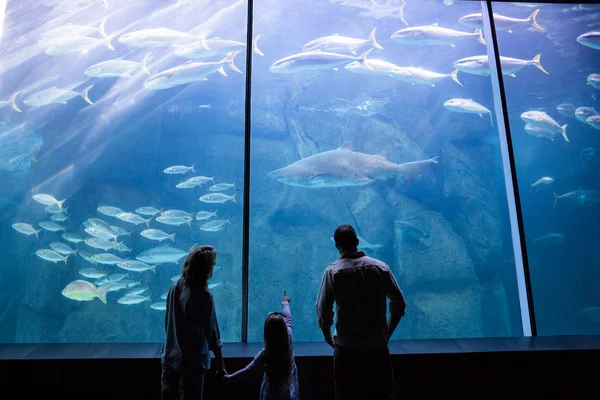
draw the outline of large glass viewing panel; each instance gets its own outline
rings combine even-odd
[[[1,95],[0,176],[2,260],[0,266],[0,342],[158,342],[164,340],[164,301],[169,284],[180,275],[181,265],[191,246],[209,243],[217,248],[217,266],[210,284],[215,300],[223,341],[239,341],[241,332],[241,252],[244,128],[246,1],[169,1],[153,0],[25,1],[9,1],[0,46]]]
[[[503,61],[504,81],[520,195],[538,335],[600,334],[599,248],[600,166],[596,152],[600,144],[599,88],[600,84],[600,35],[598,28],[600,17],[600,5],[564,4],[509,4],[493,2],[493,11],[499,15],[495,18],[499,49],[502,56],[519,59]],[[504,17],[516,18],[512,22]],[[513,71],[516,77],[508,76]]]
[[[481,6],[480,2],[404,1],[376,2],[357,0],[311,2],[266,0],[254,4],[254,32],[261,35],[260,50],[266,55],[253,57],[249,315],[249,341],[261,341],[264,319],[269,311],[277,311],[284,289],[291,298],[295,340],[321,340],[315,312],[315,302],[324,269],[339,256],[331,238],[338,224],[352,224],[360,236],[360,248],[389,264],[404,292],[409,306],[393,338],[454,338],[514,336],[523,334],[499,137],[495,125],[491,78],[464,72],[462,58],[487,55],[481,36]],[[471,14],[479,14],[479,27],[465,26],[459,19]]]

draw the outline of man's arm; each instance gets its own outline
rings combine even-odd
[[[406,307],[405,299],[391,270],[388,270],[389,279],[386,291],[386,295],[390,300],[390,316],[388,322],[388,330],[390,339],[393,334],[402,317],[404,316]]]
[[[329,269],[327,269],[324,274],[322,280],[316,304],[316,309],[319,327],[321,328],[325,341],[332,347],[334,347],[333,339],[331,333],[331,326],[333,323],[333,315],[334,317],[333,307],[334,299],[331,278],[331,273]]]
[[[215,354],[216,370],[217,375],[224,375],[227,373],[225,369],[224,362],[221,349],[222,345],[220,338],[220,332],[214,302],[211,294],[204,316],[204,320],[202,325],[205,337],[207,340],[208,348]]]

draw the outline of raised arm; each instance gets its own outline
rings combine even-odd
[[[284,293],[283,298],[281,303],[282,309],[282,313],[285,317],[285,320],[289,336],[292,337],[292,329],[291,312],[289,304],[290,299],[287,295],[285,290]]]

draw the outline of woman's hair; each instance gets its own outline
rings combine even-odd
[[[211,246],[206,245],[196,247],[190,251],[182,267],[182,276],[187,286],[194,287],[203,287],[212,276],[214,266],[216,262],[216,250]]]
[[[292,358],[290,342],[284,315],[278,312],[272,312],[267,317],[264,324],[264,334],[266,361],[266,373],[270,387],[277,393],[284,393],[288,391],[289,387],[289,380],[291,372]]]

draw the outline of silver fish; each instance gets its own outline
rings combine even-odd
[[[473,56],[460,59],[456,61],[452,64],[454,68],[466,73],[478,75],[489,76],[491,72],[487,54],[482,56]],[[524,60],[508,57],[500,56],[500,60],[502,72],[503,75],[507,75],[512,77],[516,77],[515,73],[527,66],[533,65],[548,75],[548,73],[542,66],[540,62],[541,54],[537,54],[532,60]]]
[[[560,114],[571,118],[575,118],[575,110],[578,108],[574,105],[569,103],[562,103],[557,106],[556,109]]]
[[[54,104],[66,104],[69,99],[80,96],[89,104],[93,104],[89,97],[89,92],[93,87],[95,85],[91,85],[78,92],[66,89],[60,89],[55,86],[35,93],[26,98],[23,102],[25,104],[34,107],[39,107]]]
[[[146,238],[153,240],[161,241],[166,239],[170,239],[173,242],[175,242],[175,237],[176,233],[170,234],[168,234],[160,230],[156,229],[146,229],[140,233],[140,235]]]
[[[33,234],[34,235],[38,238],[39,238],[39,232],[41,232],[41,228],[40,230],[36,230],[34,227],[29,224],[25,223],[15,223],[11,225],[16,231],[29,236]]]
[[[99,206],[98,208],[97,206],[97,211],[107,216],[116,217],[119,213],[123,213],[124,211],[119,208],[110,206]]]
[[[521,114],[521,119],[529,125],[536,126],[541,128],[550,132],[557,132],[561,133],[564,138],[566,142],[569,142],[566,132],[567,124],[560,126],[554,119],[544,112],[538,111],[528,111]],[[553,136],[549,138],[553,140]]]
[[[220,193],[216,193],[212,194],[205,194],[198,199],[202,202],[211,204],[220,203],[224,203],[228,201],[232,201],[233,203],[237,203],[235,198],[236,194],[231,195],[233,196],[228,196],[224,194]]]
[[[203,46],[204,48],[209,49],[206,44],[204,36],[194,35],[165,28],[155,28],[153,29],[145,29],[123,34],[118,40],[119,42],[132,47],[144,48],[153,47],[171,47],[177,45],[183,45],[196,42]]]
[[[463,113],[473,113],[478,114],[481,118],[485,114],[489,115],[492,127],[494,126],[493,121],[493,117],[491,111],[480,104],[476,102],[471,99],[463,99],[455,98],[446,101],[443,104],[444,107],[454,112]]]
[[[116,265],[120,268],[130,271],[138,272],[142,272],[147,270],[151,270],[152,272],[156,274],[156,269],[157,265],[150,266],[143,262],[136,260],[125,260],[117,263]]]
[[[66,266],[69,255],[63,256],[57,252],[53,250],[46,249],[42,249],[35,252],[37,256],[45,260],[55,263],[60,262],[64,262]]]
[[[576,39],[578,43],[582,44],[584,46],[594,49],[600,50],[600,32],[598,31],[592,31],[594,32],[589,32],[581,35]]]
[[[180,260],[188,254],[188,253],[178,249],[168,246],[160,246],[145,251],[139,254],[136,257],[137,260],[144,262],[148,264],[152,264],[173,263],[178,264]]]
[[[495,26],[497,30],[512,32],[512,29],[523,24],[529,24],[539,31],[545,31],[545,29],[538,24],[536,20],[536,17],[540,10],[536,9],[529,17],[523,19],[508,17],[495,13],[493,14]],[[482,13],[473,14],[467,15],[459,19],[459,23],[472,28],[483,29],[483,18]]]
[[[91,259],[96,262],[101,264],[112,265],[116,265],[120,262],[125,261],[125,260],[113,254],[107,253],[100,253],[102,254],[97,254],[92,256]]]
[[[391,39],[401,43],[420,45],[449,45],[455,47],[454,43],[461,41],[468,38],[474,38],[484,45],[487,44],[483,38],[481,28],[476,29],[473,33],[459,31],[438,26],[438,24],[432,24],[434,25],[409,27],[396,31],[391,35]]]
[[[51,232],[66,231],[66,227],[63,227],[53,222],[47,221],[43,221],[38,224],[45,230],[47,230]]]
[[[76,253],[80,250],[76,249],[72,249],[68,246],[63,243],[59,242],[54,242],[50,244],[51,249],[63,255],[77,254]]]
[[[276,73],[286,74],[310,71],[325,70],[332,70],[338,67],[344,66],[352,62],[357,61],[362,63],[366,63],[366,58],[373,49],[369,49],[358,57],[351,56],[321,51],[304,52],[292,55],[281,59],[275,62],[269,67],[269,71]]]
[[[87,68],[83,73],[87,76],[99,78],[122,77],[130,78],[133,72],[138,68],[148,75],[151,75],[147,65],[152,53],[147,53],[140,62],[118,59],[103,61],[93,65]]]
[[[226,220],[213,220],[202,225],[200,227],[201,230],[209,232],[216,232],[224,229],[225,225],[227,224],[231,224],[230,220],[228,219]]]
[[[321,51],[328,52],[349,52],[353,54],[366,47],[373,47],[382,50],[384,49],[375,39],[376,28],[373,28],[368,38],[369,39],[359,39],[341,36],[337,34],[312,40],[303,46],[302,51],[307,52]]]

